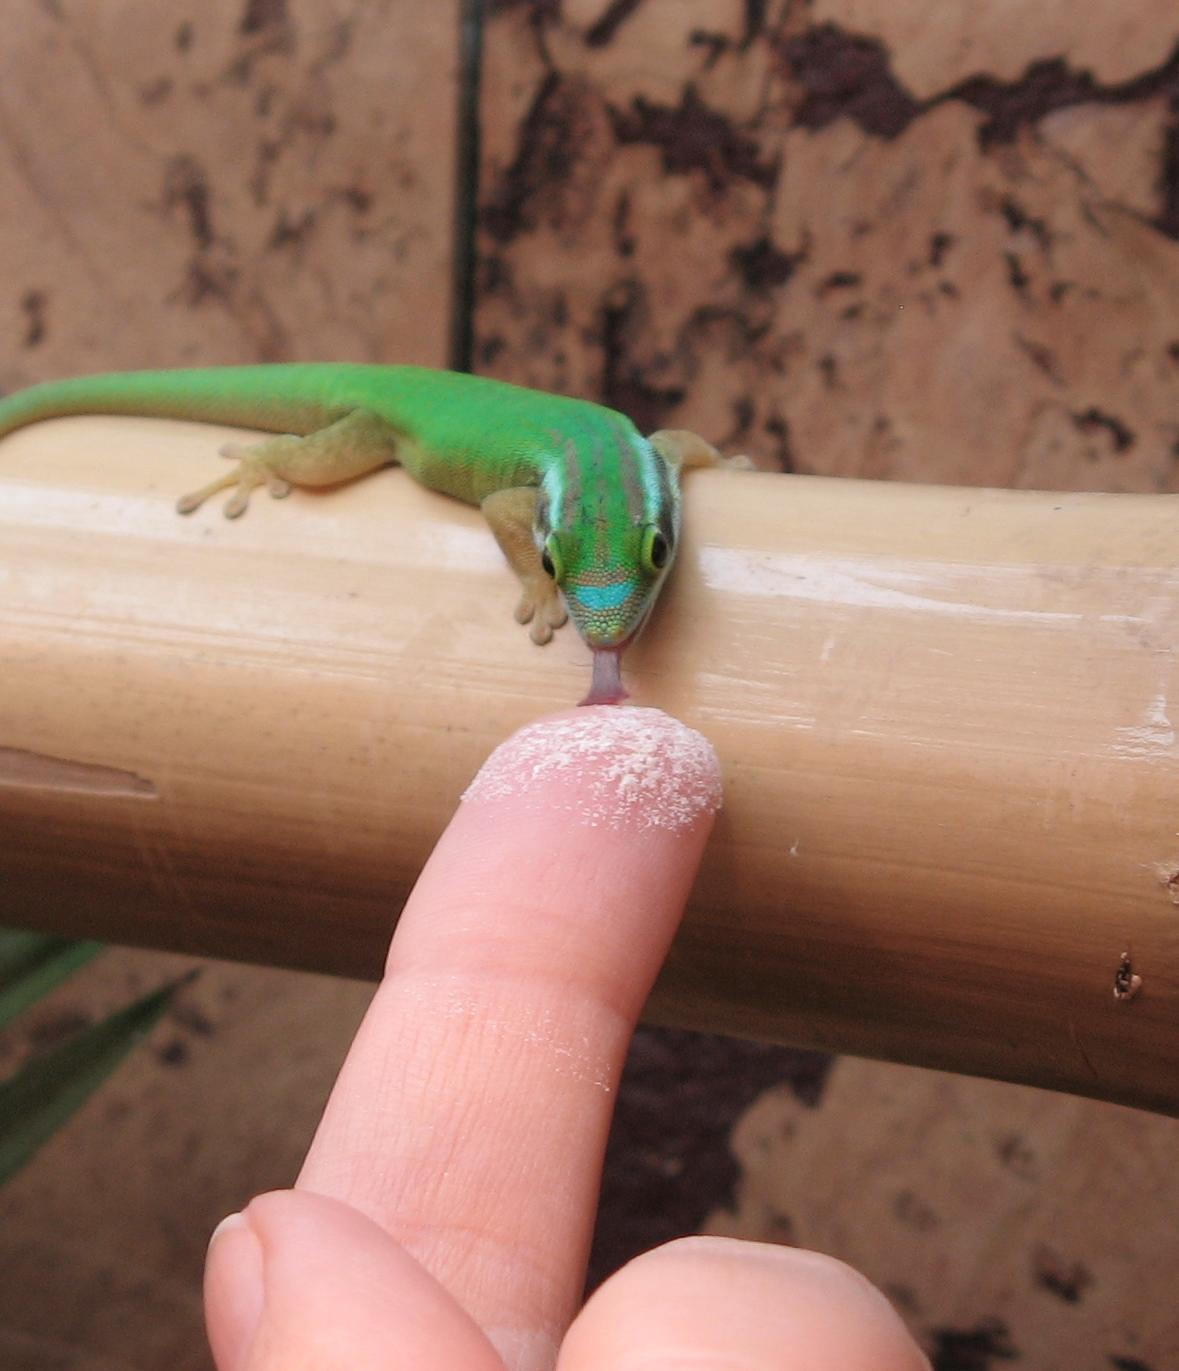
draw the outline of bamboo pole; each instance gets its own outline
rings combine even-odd
[[[1179,498],[1008,492],[701,472],[688,476],[682,559],[651,627],[626,661],[635,701],[672,710],[714,739],[725,767],[728,797],[686,923],[649,1008],[655,1019],[1037,1084],[1179,1113],[1179,671]],[[210,508],[185,521],[171,512],[175,494],[206,481],[219,432],[149,420],[72,419],[23,430],[0,445],[0,873],[4,923],[356,975],[377,973],[392,917],[469,778],[494,743],[537,714],[574,701],[588,681],[588,655],[570,631],[538,650],[510,620],[515,587],[477,513],[388,471],[338,492],[255,503],[237,524]]]

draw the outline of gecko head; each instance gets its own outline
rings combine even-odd
[[[547,530],[540,543],[542,566],[560,588],[575,629],[591,649],[619,653],[635,638],[645,622],[675,557],[674,529],[664,524],[637,524],[617,529],[607,535],[594,526],[587,529]]]
[[[594,681],[586,703],[614,703],[625,696],[620,673],[621,655],[642,629],[673,563],[680,532],[679,471],[627,420],[615,415],[604,430],[598,427],[566,441],[564,459],[552,463],[541,482],[534,531],[543,567],[559,588],[575,628],[594,655]]]

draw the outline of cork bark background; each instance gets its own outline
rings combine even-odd
[[[648,427],[689,426],[787,471],[985,485],[1144,491],[1179,489],[1179,315],[1179,46],[1168,5],[1022,6],[996,2],[954,7],[916,1],[593,3],[539,1],[496,5],[487,43],[487,99],[477,359],[480,369],[603,397]]]
[[[829,0],[503,0],[485,7],[472,359],[476,371],[607,400],[647,427],[689,426],[773,469],[897,479],[1102,490],[1179,491],[1179,20],[1168,5]],[[460,150],[457,3],[401,0],[21,0],[0,34],[1,388],[98,368],[313,358],[446,363],[455,261],[455,176]],[[645,1029],[633,1052],[607,1173],[595,1268],[599,1276],[639,1247],[696,1227],[817,1246],[854,1262],[887,1290],[943,1371],[1022,1365],[1052,1371],[1164,1371],[1179,1364],[1177,1124],[1109,1106],[924,1072]],[[143,1052],[0,1197],[0,1363],[25,1371],[205,1368],[197,1273],[210,1226],[254,1191],[289,1182],[368,989],[279,972],[210,966]],[[49,1002],[0,1065],[175,970],[176,958],[121,951]]]
[[[7,15],[0,46],[0,229],[7,285],[0,298],[0,388],[87,370],[324,358],[441,362],[446,348],[452,243],[450,220],[454,142],[455,8],[444,0],[425,16],[398,0],[217,0],[199,5],[153,0],[21,0]]]

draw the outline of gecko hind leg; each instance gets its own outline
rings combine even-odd
[[[266,485],[272,498],[284,498],[292,488],[291,482],[273,472],[268,464],[271,459],[267,451],[274,445],[269,442],[253,448],[238,443],[227,443],[218,450],[221,457],[239,462],[235,470],[180,498],[175,506],[179,514],[188,514],[194,511],[214,494],[232,488],[236,491],[224,508],[225,518],[237,518],[246,511],[251,493],[259,486]]]
[[[319,487],[340,484],[397,461],[398,435],[384,420],[365,410],[355,410],[327,426],[305,436],[277,435],[257,444],[223,444],[219,454],[238,463],[233,471],[178,499],[176,507],[179,514],[190,514],[217,492],[231,488],[235,491],[224,507],[225,518],[237,518],[246,511],[252,491],[265,484],[272,498],[284,498],[294,486]]]

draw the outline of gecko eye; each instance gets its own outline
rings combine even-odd
[[[559,584],[563,577],[563,567],[554,536],[550,535],[546,541],[541,553],[541,565],[546,574]]]
[[[668,564],[671,554],[671,547],[666,537],[658,528],[648,527],[644,533],[641,554],[644,567],[650,574],[655,574],[663,570]]]

